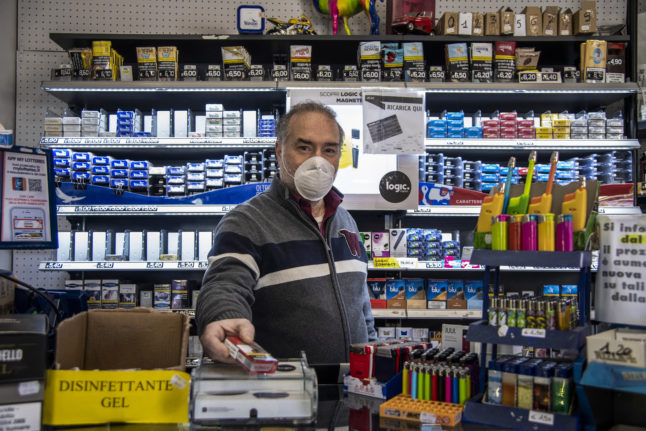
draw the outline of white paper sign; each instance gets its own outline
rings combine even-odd
[[[425,130],[424,94],[420,91],[407,91],[383,89],[379,90],[363,90],[363,101],[364,125],[363,129],[364,143],[364,152],[370,154],[421,154],[425,152],[424,146]]]
[[[596,320],[624,324],[644,325],[646,312],[646,215],[606,216],[598,216],[600,239],[599,267],[596,278],[595,300]]]
[[[524,14],[516,14],[515,17],[514,36],[526,36],[526,15]]]
[[[528,421],[541,424],[552,426],[554,425],[554,415],[550,413],[542,412],[538,411],[530,410],[528,418]]]
[[[459,24],[458,35],[466,35],[470,36],[472,33],[472,28],[473,14],[469,12],[465,13],[459,13]]]

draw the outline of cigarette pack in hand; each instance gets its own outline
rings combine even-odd
[[[226,337],[225,344],[229,350],[230,356],[233,358],[251,373],[272,373],[276,371],[278,361],[260,346],[255,342],[247,344],[242,342],[238,337]]]

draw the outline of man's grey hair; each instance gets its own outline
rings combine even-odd
[[[336,119],[336,113],[327,106],[315,101],[307,101],[296,104],[290,110],[290,111],[280,117],[276,128],[277,140],[282,143],[285,143],[287,139],[289,131],[289,124],[293,116],[298,114],[314,112],[322,114],[335,122],[338,128],[340,137],[339,144],[341,146],[344,140],[344,131]]]

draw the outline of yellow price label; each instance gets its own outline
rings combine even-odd
[[[400,267],[398,262],[395,258],[389,257],[377,257],[373,259],[373,263],[375,268],[398,268]]]

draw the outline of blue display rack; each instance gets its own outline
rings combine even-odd
[[[480,320],[471,324],[468,331],[467,337],[467,341],[495,344],[531,346],[539,348],[548,348],[561,350],[565,349],[570,350],[578,350],[585,345],[586,337],[592,331],[589,325],[583,326],[570,331],[558,330],[530,330],[522,328],[508,327],[506,331],[501,331],[500,327],[492,326],[488,325],[488,322]]]
[[[493,279],[493,295],[498,296],[500,266],[511,266],[545,268],[579,268],[578,303],[580,312],[579,327],[571,331],[526,329],[522,328],[489,326],[485,320],[471,323],[467,335],[467,340],[484,343],[484,352],[487,344],[492,344],[492,359],[496,357],[496,344],[529,346],[562,350],[580,350],[585,344],[585,338],[591,330],[588,324],[590,312],[590,303],[589,299],[591,279],[590,268],[592,257],[590,252],[499,251],[478,249],[473,251],[471,263],[485,266],[484,277],[484,286],[490,286]],[[579,430],[582,424],[578,415],[565,415],[553,413],[536,412],[529,410],[483,403],[481,394],[466,403],[463,417],[465,421],[521,430],[545,431],[554,429],[572,431]],[[486,388],[486,355],[482,354],[481,359],[480,387]],[[489,296],[484,294],[483,303],[483,316],[489,306]]]
[[[482,402],[482,393],[471,400],[466,402],[463,413],[463,420],[470,422],[479,423],[511,429],[539,431],[577,431],[579,428],[579,418],[575,415],[567,415],[552,413],[538,412],[525,409],[485,403]]]

